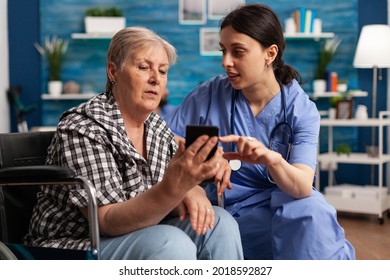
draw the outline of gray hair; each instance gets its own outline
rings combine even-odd
[[[172,65],[176,63],[177,55],[176,50],[174,46],[151,30],[144,27],[128,27],[121,30],[114,35],[112,39],[108,50],[106,64],[108,65],[109,62],[114,62],[117,67],[122,70],[125,62],[130,58],[134,58],[135,51],[141,48],[145,48],[153,46],[162,46],[165,50],[167,54],[168,58],[169,65]],[[107,75],[106,90],[108,93],[112,88],[112,84]]]

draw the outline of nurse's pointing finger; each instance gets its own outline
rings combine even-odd
[[[238,142],[240,138],[241,137],[233,134],[225,136],[223,136],[219,137],[219,141],[224,142],[222,143],[233,142]]]

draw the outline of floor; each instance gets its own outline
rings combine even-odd
[[[338,218],[339,222],[344,229],[347,239],[355,247],[357,260],[390,260],[390,219],[386,213],[384,213],[384,223],[381,225],[378,220],[378,216],[372,215],[362,215],[347,213],[339,213]]]

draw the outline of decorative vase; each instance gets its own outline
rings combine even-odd
[[[51,95],[56,96],[60,96],[62,92],[63,84],[63,82],[61,81],[49,81],[48,84],[48,93]]]
[[[326,91],[326,80],[322,79],[315,79],[313,82],[313,91],[316,93],[325,93]]]
[[[80,93],[80,84],[74,81],[69,81],[65,83],[64,82],[63,89],[63,93],[66,94],[76,94]]]
[[[361,120],[367,120],[368,118],[367,107],[364,105],[358,105],[357,108],[355,115],[355,118]]]
[[[373,145],[370,145],[366,147],[366,149],[368,157],[378,157],[379,154],[378,147]]]

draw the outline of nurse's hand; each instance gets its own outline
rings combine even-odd
[[[228,152],[224,153],[223,157],[229,160],[236,159],[254,164],[261,164],[266,165],[276,185],[283,191],[297,199],[303,198],[311,195],[312,191],[312,186],[314,175],[314,169],[304,164],[290,164],[282,158],[281,154],[278,153],[269,149],[257,140],[251,137],[232,135],[221,137],[219,140],[224,143],[232,142],[237,144],[237,152]]]
[[[223,157],[228,160],[236,159],[245,162],[253,164],[257,164],[272,165],[276,161],[280,161],[280,156],[276,153],[269,149],[256,139],[252,137],[233,135],[219,137],[219,141],[226,143],[235,143],[237,147],[237,152],[225,152]]]

